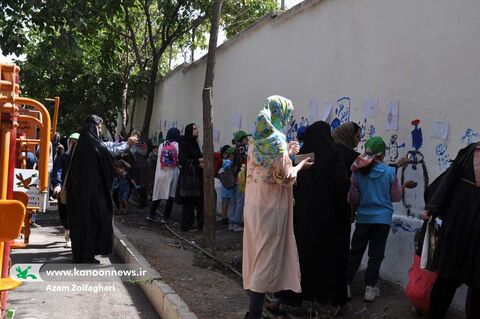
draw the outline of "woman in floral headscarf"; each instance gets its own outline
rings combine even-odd
[[[243,264],[243,279],[244,289],[249,292],[250,300],[249,312],[245,318],[261,318],[265,293],[286,290],[300,292],[300,272],[296,245],[293,228],[293,192],[292,187],[296,179],[297,174],[301,169],[310,167],[313,163],[306,159],[294,167],[288,155],[298,153],[299,147],[296,141],[287,144],[284,129],[292,117],[293,107],[291,101],[280,96],[271,96],[266,100],[266,104],[256,119],[256,130],[249,148],[244,213]]]

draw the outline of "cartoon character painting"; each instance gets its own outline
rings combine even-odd
[[[407,156],[410,160],[410,164],[403,168],[402,167],[401,180],[402,185],[406,180],[411,180],[417,183],[416,187],[412,189],[405,189],[404,192],[402,201],[408,215],[417,216],[421,215],[425,206],[424,195],[425,190],[429,183],[428,171],[424,159],[423,154],[419,151],[409,151]]]
[[[396,163],[398,159],[399,155],[399,150],[400,148],[404,148],[406,147],[406,143],[401,143],[403,144],[398,145],[398,136],[397,134],[393,134],[390,139],[389,148],[388,152],[389,158],[390,163]]]
[[[368,128],[367,133],[369,137],[370,138],[375,136],[376,130],[375,126],[374,125],[370,125]]]
[[[335,109],[335,117],[332,122],[331,125],[332,129],[334,129],[344,123],[348,122],[350,119],[350,109],[351,101],[349,97],[343,97],[337,100],[337,105]]]
[[[292,141],[296,139],[297,133],[299,128],[302,127],[307,127],[309,126],[309,122],[308,118],[302,116],[299,122],[298,122],[294,119],[291,121],[290,126],[287,131],[286,133],[287,141]]]
[[[412,147],[418,152],[421,147],[422,147],[423,143],[423,137],[422,130],[419,126],[420,122],[422,122],[418,119],[416,119],[411,122],[411,123],[414,127],[415,128],[411,131],[412,141]]]
[[[448,147],[449,146],[445,143],[441,143],[436,146],[435,150],[440,171],[443,172],[450,166],[451,162],[449,154],[447,153]]]
[[[475,131],[471,128],[468,128],[462,138],[462,142],[465,143],[466,141],[467,145],[468,145],[472,144],[476,138],[480,137],[480,133],[479,133]]]

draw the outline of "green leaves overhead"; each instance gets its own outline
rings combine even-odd
[[[199,48],[205,49],[213,0],[0,0],[0,43],[3,54],[26,55],[26,60],[21,63],[21,83],[24,94],[42,101],[46,97],[61,96],[60,130],[66,134],[77,129],[87,114],[96,113],[103,117],[110,132],[116,126],[118,113],[126,114],[126,109],[132,100],[140,96],[147,96],[147,110],[143,127],[144,133],[148,133],[156,81],[171,70],[178,55]],[[276,0],[225,0],[222,16],[222,24],[228,38],[233,36],[278,7]],[[126,128],[126,117],[122,122]]]

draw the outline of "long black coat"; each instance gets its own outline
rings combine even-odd
[[[96,134],[95,123],[87,123],[82,131],[74,151],[70,166],[69,176],[67,180],[67,197],[71,244],[75,262],[89,262],[97,255],[106,255],[111,253],[113,249],[113,228],[112,224],[113,208],[111,193],[111,189],[113,178],[113,158]]]
[[[315,163],[311,169],[302,171],[298,174],[295,195],[294,226],[299,256],[301,273],[302,297],[308,300],[312,300],[322,303],[330,303],[343,306],[347,299],[347,267],[350,231],[350,211],[346,201],[348,189],[348,179],[342,154],[330,136],[330,126],[323,122],[316,122],[307,129],[301,153],[315,152]]]
[[[439,217],[444,221],[440,230],[438,248],[436,257],[438,272],[441,276],[459,283],[463,283],[476,290],[480,290],[480,189],[474,185],[475,179],[473,160],[475,148],[478,144],[473,144],[460,151],[449,169],[436,180],[427,190],[427,208],[431,210],[434,215]]]
[[[188,124],[185,129],[185,134],[180,140],[179,158],[180,170],[180,176],[188,174],[189,167],[192,165],[196,175],[200,180],[200,187],[201,195],[198,197],[193,197],[177,198],[177,202],[184,204],[188,203],[193,204],[201,204],[203,197],[203,169],[199,165],[199,159],[203,157],[200,147],[196,138],[192,136],[193,124]]]

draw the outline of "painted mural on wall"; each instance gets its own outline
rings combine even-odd
[[[400,148],[404,148],[406,147],[406,143],[398,144],[398,136],[397,134],[393,134],[390,138],[389,144],[389,148],[388,152],[389,160],[390,163],[396,163],[399,157],[399,150]]]
[[[371,123],[368,127],[367,132],[368,138],[374,137],[376,132],[376,129],[374,125],[372,124]]]
[[[331,123],[332,130],[333,129],[334,129],[342,124],[350,121],[350,113],[351,101],[350,97],[343,97],[337,100],[337,104],[335,108],[335,116]]]
[[[414,127],[412,131],[411,130],[412,143],[412,147],[418,152],[421,147],[422,147],[423,143],[423,136],[421,127],[419,127],[420,122],[422,122],[418,119],[416,119],[411,122],[411,123]]]
[[[427,167],[425,163],[423,154],[419,151],[423,144],[423,135],[421,127],[419,126],[421,122],[418,118],[410,122],[414,129],[411,131],[412,147],[413,149],[407,153],[407,157],[409,160],[409,164],[402,169],[402,174],[401,179],[402,185],[406,180],[411,180],[417,183],[416,187],[412,189],[405,189],[404,192],[402,201],[408,215],[421,215],[423,212],[425,204],[424,199],[424,192],[429,182]]]
[[[435,151],[437,159],[437,162],[440,172],[444,172],[447,168],[448,169],[451,164],[450,155],[449,157],[448,150],[448,145],[445,143],[440,143],[435,147]]]
[[[462,141],[462,143],[466,143],[468,145],[473,144],[471,143],[477,142],[480,136],[480,133],[476,131],[471,128],[467,128],[467,129],[461,139]]]
[[[417,183],[416,187],[412,189],[405,189],[403,195],[402,202],[409,216],[411,215],[418,216],[422,214],[425,206],[424,197],[424,192],[429,183],[428,171],[423,154],[419,151],[409,151],[407,156],[410,161],[406,167],[402,169],[401,181],[402,185],[406,180],[411,180]]]
[[[308,127],[309,125],[309,119],[305,117],[303,115],[299,121],[293,118],[288,128],[286,133],[287,141],[292,141],[297,139],[297,133],[301,126],[302,127]]]

